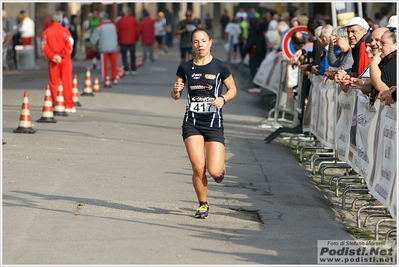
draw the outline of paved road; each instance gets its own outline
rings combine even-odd
[[[237,97],[224,108],[225,120],[227,176],[221,185],[209,180],[210,217],[206,220],[194,219],[193,214],[198,205],[191,182],[191,169],[181,137],[181,126],[186,100],[173,101],[169,95],[179,61],[177,46],[155,63],[148,63],[141,67],[136,76],[125,76],[117,86],[102,89],[93,97],[81,95],[79,111],[66,117],[54,117],[59,121],[54,124],[36,123],[41,116],[47,77],[44,61],[38,59],[38,69],[30,71],[10,71],[3,76],[3,124],[2,139],[7,142],[3,147],[3,264],[270,264],[317,264],[317,240],[352,239],[307,172],[297,161],[288,148],[278,139],[266,145],[263,140],[271,132],[257,127],[266,116],[256,97],[245,92],[249,80],[237,67],[232,67],[239,90]],[[34,134],[17,134],[12,131],[18,127],[24,91],[28,91]],[[83,60],[75,62],[74,73],[78,75],[79,89],[82,93],[86,67],[91,65]],[[226,59],[222,45],[214,44],[213,53],[217,58]],[[93,70],[92,77],[99,76],[99,70]]]

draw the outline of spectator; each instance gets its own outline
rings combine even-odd
[[[52,21],[51,16],[49,16],[44,20],[43,25],[43,31],[49,27],[50,25],[51,27]]]
[[[153,53],[154,49],[155,37],[155,33],[154,26],[155,20],[151,19],[147,10],[143,10],[143,18],[140,23],[139,26],[140,30],[141,42],[143,46],[143,62],[146,62],[147,56],[147,52],[149,53],[149,57],[151,62],[154,62],[155,60]]]
[[[94,32],[94,31],[99,24],[100,24],[100,20],[98,10],[94,9],[92,13],[93,14],[92,16],[88,18],[89,22],[90,36],[91,37]],[[93,69],[96,69],[97,65],[97,60],[99,59],[99,55],[97,54],[96,56],[92,58],[92,61]]]
[[[369,26],[369,32],[371,32],[376,28],[372,19],[370,18],[365,18],[365,19],[367,22]]]
[[[67,15],[65,11],[62,11],[63,15],[62,25],[61,23],[61,25],[66,28],[69,29],[70,23]]]
[[[239,39],[239,49],[241,58],[241,62],[243,62],[245,57],[245,45],[247,41],[248,37],[249,30],[249,26],[248,22],[241,17],[239,19],[239,24],[242,32]]]
[[[193,53],[194,53],[190,43],[191,37],[191,33],[195,28],[196,30],[196,25],[194,21],[192,20],[192,16],[193,14],[191,10],[187,10],[185,15],[186,19],[179,22],[177,26],[176,32],[175,30],[176,35],[180,35],[180,53],[181,63],[183,63],[187,61],[186,55],[188,55],[188,60],[191,60],[193,57]]]
[[[221,37],[223,42],[225,42],[227,41],[225,37],[225,29],[227,25],[230,21],[230,17],[229,17],[227,9],[224,9],[223,13],[220,19],[221,33]]]
[[[22,45],[33,45],[33,43],[35,32],[35,25],[34,21],[30,18],[28,14],[25,10],[21,10],[19,14],[19,26],[18,31],[20,34],[20,41]]]
[[[214,36],[214,21],[212,17],[211,17],[209,13],[207,13],[203,24],[206,27],[204,27],[208,32],[211,36],[212,39]]]
[[[96,46],[101,56],[101,69],[102,77],[104,81],[108,75],[108,60],[111,64],[112,74],[111,80],[112,78],[114,85],[118,84],[119,75],[118,77],[117,55],[118,43],[117,30],[115,24],[109,20],[108,13],[102,11],[99,15],[100,20],[100,24],[96,27],[90,39],[90,46]]]
[[[370,104],[372,105],[378,95],[378,91],[383,91],[388,90],[392,86],[397,86],[397,37],[395,33],[387,29],[382,35],[380,41],[381,48],[379,53],[373,57],[370,63],[370,76],[372,85],[370,97]]]
[[[397,33],[398,22],[397,21],[397,15],[394,15],[390,17],[387,27],[389,29],[393,29],[393,32]]]
[[[276,42],[278,37],[278,32],[277,28],[278,24],[278,15],[276,12],[277,16],[273,16],[273,19],[269,22],[267,31],[265,37],[266,37],[267,47],[267,53],[275,49]]]
[[[249,65],[252,78],[253,79],[257,72],[259,67],[266,55],[267,50],[266,45],[266,41],[264,36],[265,26],[264,24],[260,23],[260,20],[255,18],[250,20],[250,28],[247,42],[245,48],[245,55],[249,53]],[[255,94],[260,93],[261,89],[260,87],[254,84],[252,88],[248,89],[248,93],[253,93]]]
[[[313,50],[311,55],[311,59],[312,58],[307,67],[307,71],[312,72],[310,73],[317,74],[318,72],[318,67],[320,63],[322,55],[324,51],[324,48],[317,38],[315,36],[315,31],[318,27],[322,26],[322,22],[320,20],[313,18],[309,18],[307,25],[309,36],[308,40],[313,42]]]
[[[360,17],[354,17],[349,23],[344,26],[347,30],[348,34],[349,42],[352,47],[352,52],[354,63],[352,66],[351,71],[355,77],[358,77],[367,67],[370,61],[370,60],[367,56],[365,46],[365,41],[369,34],[368,30],[369,26],[367,22],[362,18]]]
[[[380,12],[380,16],[381,18],[378,24],[379,24],[380,27],[386,27],[388,24],[388,19],[389,11],[388,7],[384,6],[382,8],[381,6]]]
[[[42,49],[44,57],[48,60],[48,75],[52,98],[54,107],[58,93],[59,84],[62,84],[63,88],[63,93],[65,104],[65,111],[68,113],[73,113],[77,111],[74,105],[72,93],[72,63],[71,56],[73,44],[73,39],[69,31],[61,25],[63,15],[61,11],[56,11],[52,16],[53,23],[43,32],[41,40],[42,40]]]
[[[289,12],[283,12],[282,14],[281,12],[280,19],[278,22],[283,21],[287,23],[288,26],[291,20],[291,18]]]
[[[138,23],[135,17],[131,13],[130,7],[124,6],[122,10],[123,14],[116,24],[118,43],[120,46],[122,58],[123,63],[126,76],[127,75],[131,74],[135,75],[137,70],[136,67],[136,42],[138,41],[140,33]],[[127,55],[128,51],[130,55],[130,65]]]
[[[88,59],[87,57],[90,51],[89,45],[90,41],[91,30],[90,27],[90,23],[89,19],[93,16],[93,13],[89,12],[87,15],[87,19],[83,22],[83,32],[85,40],[85,47],[86,59]]]
[[[330,38],[329,47],[327,55],[328,63],[332,68],[327,69],[325,76],[324,82],[326,82],[326,78],[333,80],[335,76],[336,71],[340,70],[344,70],[345,72],[349,72],[352,67],[353,63],[352,51],[350,46],[346,29],[341,26],[337,26],[332,32]]]
[[[163,51],[166,53],[168,52],[167,48],[164,45],[164,41],[166,34],[167,23],[163,12],[158,12],[157,17],[154,24],[155,34],[156,41],[154,50],[156,59],[160,56]]]
[[[246,20],[248,20],[254,18],[258,18],[258,19],[260,18],[260,14],[257,12],[255,8],[250,8],[250,10],[247,14]]]
[[[323,46],[324,50],[323,49],[323,53],[321,56],[320,62],[318,66],[318,75],[323,75],[330,66],[328,62],[328,58],[327,54],[329,49],[330,38],[333,27],[329,24],[324,25],[326,26],[322,26],[320,35],[318,38],[319,43]]]
[[[7,17],[7,13],[4,9],[2,12],[2,20],[3,24],[2,31],[2,56],[3,70],[6,69],[8,69],[10,67],[7,63],[7,48],[11,40],[11,36],[8,33],[8,31],[4,25],[4,22]]]
[[[247,15],[248,15],[246,11],[245,13],[245,9],[242,7],[240,7],[238,12],[236,13],[234,18],[237,19],[240,17],[241,17],[245,20],[247,20]]]
[[[288,30],[289,28],[289,27],[288,23],[284,21],[279,21],[277,27],[278,34],[276,39],[275,48],[279,53],[281,50],[281,48],[279,47],[282,34]]]
[[[71,17],[71,21],[69,25],[69,32],[70,32],[73,39],[74,40],[73,45],[73,49],[71,55],[71,59],[73,60],[77,60],[75,56],[76,56],[78,40],[78,33],[77,26],[78,22],[77,19],[78,19],[76,15],[72,15]]]
[[[166,22],[167,22],[166,37],[165,43],[169,48],[173,47],[174,28],[175,28],[174,18],[170,11],[169,10],[165,8],[164,11]]]
[[[238,63],[237,59],[237,55],[239,43],[239,39],[242,32],[241,33],[241,28],[239,24],[238,23],[238,19],[235,19],[227,25],[225,31],[225,33],[227,36],[228,43],[230,44],[228,53],[228,57],[227,61],[233,63]],[[232,57],[231,59],[231,55],[232,53]],[[241,61],[240,58],[239,61]]]
[[[298,25],[296,26],[307,26],[309,23],[309,18],[307,16],[303,15],[298,15],[297,17],[297,21]],[[314,29],[316,28],[321,25],[315,25],[311,27]]]
[[[2,10],[2,15],[3,29],[2,38],[3,38],[2,42],[3,52],[2,50],[3,56],[7,49],[6,49],[8,45],[9,44],[11,39],[8,33],[8,31],[5,25],[5,21],[7,17],[7,12],[4,10]]]
[[[352,68],[353,62],[352,51],[349,42],[347,30],[343,26],[338,26],[331,33],[329,46],[328,53],[328,61],[331,66],[337,68],[337,70],[343,70],[347,72]],[[337,56],[336,52],[337,48],[340,51]]]
[[[299,25],[298,20],[298,19],[299,18],[295,17],[291,19],[291,23],[292,27],[295,27]]]
[[[337,82],[344,85],[350,82],[350,86],[360,89],[365,95],[369,95],[372,90],[372,85],[370,77],[370,65],[369,63],[364,72],[360,75],[358,79],[351,79],[350,75],[344,75],[340,81],[336,77]],[[367,57],[371,59],[379,54],[381,49],[381,37],[386,30],[389,28],[381,27],[375,30],[366,38],[365,42],[365,46]],[[345,89],[345,87],[342,88]],[[388,89],[388,87],[385,88]]]
[[[203,26],[201,22],[201,19],[199,18],[195,18],[193,19],[196,26],[196,28],[203,28]]]

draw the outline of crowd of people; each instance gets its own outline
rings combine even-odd
[[[272,51],[285,58],[295,71],[289,70],[290,75],[297,77],[299,71],[305,75],[302,84],[306,97],[310,88],[309,74],[324,76],[324,82],[328,79],[335,80],[344,91],[350,88],[362,88],[363,92],[369,96],[371,105],[378,96],[387,104],[393,101],[391,96],[396,97],[396,48],[397,15],[390,13],[385,8],[381,8],[378,18],[374,20],[368,17],[355,17],[346,24],[334,28],[331,21],[318,18],[310,18],[299,9],[292,17],[287,12],[282,14],[272,11],[266,11],[261,15],[253,9],[246,12],[242,7],[230,21],[227,10],[225,10],[221,19],[221,30],[223,34],[223,41],[231,43],[231,56],[227,59],[232,63],[243,63],[247,56],[249,66],[253,79],[266,56]],[[291,41],[296,51],[293,57],[288,57],[282,49],[281,40],[290,29],[297,26],[303,26],[307,28],[307,36],[300,31],[295,31],[292,35]],[[263,90],[258,85],[254,84],[253,88],[248,89],[249,93],[259,93]]]

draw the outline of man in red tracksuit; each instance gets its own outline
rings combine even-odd
[[[111,64],[112,75],[111,80],[112,78],[114,84],[118,84],[119,77],[118,72],[117,64],[118,64],[117,60],[118,42],[117,31],[116,27],[114,23],[110,21],[109,16],[107,12],[100,12],[99,16],[101,21],[99,25],[97,25],[93,33],[90,38],[90,47],[97,46],[97,50],[100,54],[101,60],[101,71],[104,82],[108,74],[108,60]]]
[[[61,82],[63,89],[63,93],[65,105],[65,111],[68,113],[73,112],[71,113],[77,112],[73,102],[72,85],[72,66],[71,55],[73,44],[73,39],[69,31],[64,27],[61,24],[63,17],[62,12],[56,11],[52,16],[53,23],[42,33],[42,49],[44,57],[48,60],[48,74],[53,103],[53,107],[55,105],[58,92],[58,88]]]

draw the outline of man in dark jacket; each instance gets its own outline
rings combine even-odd
[[[123,15],[118,21],[116,25],[118,38],[118,42],[120,46],[121,50],[122,58],[126,75],[132,74],[136,74],[136,59],[135,55],[136,47],[136,42],[138,41],[140,33],[138,23],[135,17],[131,15],[131,11],[129,7],[125,6],[123,9]],[[130,53],[130,65],[131,73],[129,69],[129,64],[127,56],[127,51],[131,52]]]
[[[260,65],[264,59],[266,55],[267,50],[265,37],[263,32],[266,31],[266,25],[263,23],[259,23],[259,19],[254,18],[250,20],[250,28],[246,45],[244,51],[244,56],[249,53],[249,65],[252,77],[253,79],[257,72]],[[260,93],[261,89],[257,86],[255,84],[254,87],[247,90],[250,93]]]
[[[365,71],[370,62],[370,58],[367,57],[365,46],[365,42],[369,34],[368,30],[369,26],[366,20],[360,17],[354,17],[349,23],[344,26],[347,30],[348,34],[349,42],[352,47],[352,54],[354,61],[351,71],[356,78]]]

